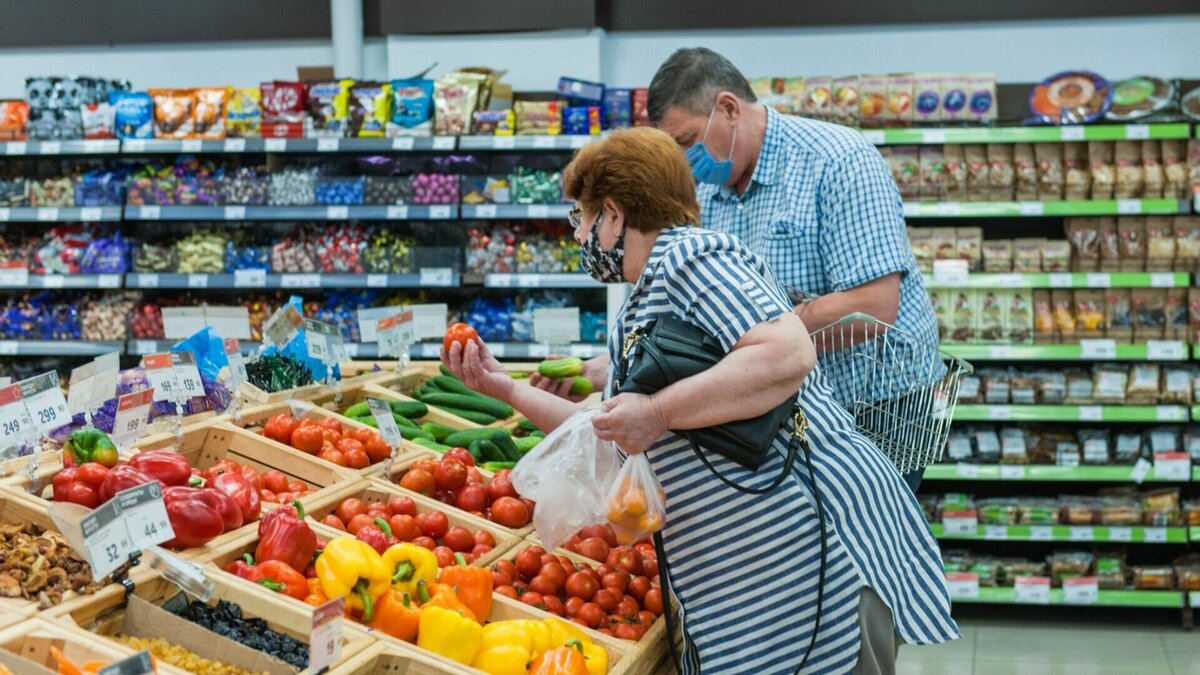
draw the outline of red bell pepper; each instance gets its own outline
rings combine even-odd
[[[257,583],[271,590],[302,601],[308,594],[307,580],[302,574],[284,562],[272,560],[259,563],[254,569],[254,573],[259,577]]]
[[[223,473],[208,480],[205,486],[206,488],[219,490],[232,498],[242,512],[243,523],[250,523],[258,519],[261,511],[261,502],[259,494],[244,477],[237,473]]]
[[[302,504],[297,500],[290,505],[281,506],[268,513],[262,520],[259,527],[259,540],[254,557],[260,562],[276,560],[286,563],[295,570],[304,570],[309,567],[317,546],[317,539],[315,534],[304,520],[305,515]]]
[[[164,502],[175,537],[162,546],[172,548],[201,546],[222,534],[224,530],[224,520],[220,512],[211,506],[198,496],[199,489],[181,486],[171,486],[163,490]]]
[[[381,555],[391,546],[400,542],[393,536],[388,522],[381,517],[375,517],[373,525],[367,525],[359,529],[355,537],[367,543]]]
[[[95,508],[100,505],[99,491],[109,471],[106,467],[96,463],[89,462],[81,465],[68,467],[61,470],[56,474],[53,480],[54,501],[74,503],[90,508]]]
[[[192,468],[184,457],[176,452],[167,450],[144,451],[134,455],[129,461],[129,465],[154,479],[158,480],[167,486],[178,485],[187,485],[192,473]]]
[[[100,503],[107,503],[116,493],[136,486],[152,482],[156,480],[130,465],[119,465],[109,470],[99,490]]]
[[[219,490],[211,489],[198,490],[196,497],[218,511],[222,515],[224,532],[228,532],[243,526],[242,512],[232,498]]]
[[[223,570],[236,576],[247,580],[256,581],[253,577],[255,569],[253,557],[249,553],[245,553],[241,558],[226,565]]]

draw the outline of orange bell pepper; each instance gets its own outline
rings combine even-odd
[[[452,586],[458,599],[471,610],[477,620],[484,621],[489,616],[492,604],[493,578],[489,569],[481,567],[467,567],[465,558],[460,552],[455,555],[457,565],[441,569],[439,580],[442,585]]]
[[[423,608],[430,607],[440,607],[459,614],[478,623],[479,620],[471,609],[460,600],[452,586],[445,584],[426,584],[422,579],[418,584],[418,594]]]
[[[571,647],[559,647],[545,652],[534,661],[529,671],[529,675],[589,675],[586,660],[581,650]]]
[[[377,600],[374,609],[374,617],[368,625],[388,635],[411,643],[415,643],[418,633],[421,611],[413,601],[407,592],[389,590]]]
[[[321,606],[330,600],[326,596],[319,580],[315,578],[311,578],[306,580],[308,592],[304,600],[305,603],[315,606]]]

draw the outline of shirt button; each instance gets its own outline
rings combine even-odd
[[[736,207],[738,211],[742,211],[744,207],[744,203],[739,201],[737,204],[737,207]]]

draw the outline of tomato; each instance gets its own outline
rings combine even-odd
[[[273,492],[280,492],[287,491],[287,485],[288,481],[286,475],[280,471],[275,469],[271,469],[263,472],[263,482],[265,488]]]
[[[281,492],[277,494],[276,492],[274,502],[282,504],[290,504],[296,497],[292,493],[288,492]]]
[[[619,615],[626,618],[635,618],[640,610],[640,608],[636,600],[628,596],[621,599],[616,610]]]
[[[367,506],[362,500],[355,498],[349,498],[342,501],[335,510],[335,514],[342,522],[347,523],[351,521],[353,517],[367,512]]]
[[[428,549],[432,551],[437,547],[436,541],[427,536],[421,536],[414,539],[412,543]]]
[[[495,548],[495,540],[492,534],[485,530],[479,530],[474,533],[473,538],[476,545],[484,545]]]
[[[501,587],[511,585],[513,579],[505,572],[492,569],[492,573],[493,587],[498,590]]]
[[[263,435],[271,439],[284,444],[291,444],[292,433],[296,427],[296,422],[294,418],[286,414],[279,414],[270,418],[266,423],[263,430]]]
[[[642,568],[642,574],[648,577],[654,577],[658,575],[659,571],[656,553],[648,555],[643,555]]]
[[[389,520],[389,526],[391,527],[393,535],[401,542],[410,542],[423,535],[421,529],[413,516],[406,514],[395,514]]]
[[[663,597],[661,588],[655,587],[650,590],[646,593],[642,603],[645,609],[657,616],[661,616],[664,608],[663,603]]]
[[[606,575],[614,571],[612,567],[606,564],[601,564],[596,566],[595,570],[598,576],[602,579]]]
[[[518,498],[520,496],[512,484],[510,475],[511,471],[506,468],[496,472],[486,486],[489,499],[494,502],[505,496],[513,498]]]
[[[468,466],[468,476],[467,480],[468,484],[474,484],[482,487],[484,484],[483,476],[477,468],[473,466]]]
[[[327,428],[319,427],[320,430],[323,436],[324,441],[329,443],[335,446],[344,437],[339,432]]]
[[[317,421],[318,426],[336,433],[340,436],[345,435],[346,431],[344,427],[340,421],[331,417],[326,417]]]
[[[439,567],[447,567],[455,565],[455,552],[446,546],[436,546],[433,550],[437,558]]]
[[[604,575],[601,580],[601,584],[606,588],[612,589],[623,594],[625,593],[631,576],[626,572],[622,570],[618,570]]]
[[[392,515],[385,502],[372,502],[367,505],[367,513],[373,514],[384,517],[386,519],[391,517]]]
[[[546,611],[561,617],[565,615],[565,607],[563,602],[557,596],[551,595],[543,595],[543,601]]]
[[[579,619],[584,625],[590,628],[595,628],[600,625],[604,618],[604,611],[595,603],[589,602],[585,602],[580,608],[575,618]]]
[[[626,623],[617,623],[613,630],[613,634],[616,638],[633,641],[639,640],[644,634],[639,631],[639,627],[635,625]]]
[[[565,616],[572,618],[577,617],[585,602],[582,598],[571,596],[567,598],[564,604]]]
[[[615,532],[610,524],[605,523],[582,528],[579,533],[580,540],[594,537],[598,537],[602,539],[612,547],[618,546],[618,543]]]
[[[365,442],[358,438],[360,442],[364,443],[365,450],[372,463],[376,463],[388,459],[391,455],[392,450],[378,433],[371,433]]]
[[[521,595],[521,601],[528,605],[530,605],[542,609],[546,608],[542,594],[530,590]]]
[[[414,517],[417,515],[417,511],[415,501],[410,497],[402,495],[389,497],[388,503],[388,507],[393,515],[406,515]]]
[[[602,588],[597,591],[593,597],[594,602],[607,612],[612,612],[618,608],[622,596],[609,589]]]
[[[260,490],[265,486],[263,476],[257,470],[250,466],[243,466],[241,470],[240,474],[251,486],[255,491]]]
[[[544,577],[539,574],[531,579],[530,584],[531,589],[544,595],[556,595],[559,589],[558,585],[548,578]]]
[[[653,555],[657,553],[652,543],[647,543],[643,541],[639,541],[638,543],[634,544],[633,548],[641,554],[644,558],[648,555]]]
[[[458,490],[455,495],[456,505],[459,509],[470,512],[475,511],[481,511],[486,507],[487,499],[486,490],[480,484],[469,483]]]
[[[426,471],[432,475],[434,475],[436,471],[438,463],[432,460],[419,460],[414,462],[410,465],[410,469],[418,469]]]
[[[449,522],[447,516],[443,513],[439,511],[433,511],[420,514],[416,517],[416,521],[422,532],[426,536],[436,540],[440,539],[446,535],[449,528]]]
[[[352,535],[357,535],[358,531],[362,528],[369,525],[374,525],[374,517],[368,514],[364,513],[355,516],[347,522],[346,531]]]
[[[522,595],[530,590],[528,584],[522,581],[518,580],[513,582],[513,587],[517,590],[518,594]]]
[[[475,544],[472,548],[470,552],[471,555],[477,557],[481,557],[491,552],[494,547],[484,544]]]
[[[456,552],[469,552],[474,548],[475,542],[473,534],[467,529],[461,526],[453,526],[448,529],[442,539],[445,546]]]
[[[469,325],[464,323],[455,323],[448,328],[444,336],[443,344],[443,348],[448,355],[451,350],[451,346],[455,343],[460,344],[464,350],[469,342],[480,342],[479,337],[476,330]]]
[[[287,491],[298,494],[307,494],[310,490],[308,485],[300,481],[289,481],[287,484]]]
[[[529,523],[531,516],[529,509],[524,503],[511,497],[501,497],[491,505],[492,519],[497,523],[506,527],[515,528],[521,528]]]
[[[297,449],[310,454],[314,454],[321,450],[324,440],[324,436],[321,430],[313,425],[309,427],[304,427],[296,428],[291,436],[291,445]]]
[[[610,551],[608,544],[602,539],[598,537],[591,537],[580,542],[577,548],[579,554],[597,561],[604,562],[609,555]]]
[[[511,585],[495,586],[494,592],[498,594],[516,600],[520,599],[515,589]]]
[[[407,471],[401,479],[400,486],[411,491],[428,496],[433,496],[436,488],[436,482],[434,476],[429,472],[422,469],[412,468]]]
[[[572,597],[577,597],[585,601],[591,601],[597,592],[598,585],[592,577],[586,572],[582,571],[578,571],[569,575],[565,582],[564,586],[567,594]]]
[[[349,437],[344,437],[335,443],[335,448],[342,452],[344,454],[352,449],[364,450],[365,446],[361,443],[353,438]]]
[[[459,462],[452,460],[440,462],[435,471],[435,479],[439,489],[452,491],[460,489],[466,484],[467,474],[467,468]]]
[[[474,459],[466,448],[457,447],[449,450],[443,454],[442,461],[456,461],[468,468],[474,467]]]
[[[317,457],[320,459],[338,466],[347,466],[345,457],[341,452],[329,446],[317,453]]]
[[[360,448],[355,449],[354,448],[343,452],[343,454],[347,467],[354,469],[362,469],[370,466],[371,461],[364,449]],[[344,443],[348,440],[353,444],[358,442],[349,439],[345,439],[341,442]]]
[[[655,620],[655,615],[647,610],[642,610],[638,612],[637,619],[640,624],[648,628]]]
[[[516,568],[522,579],[531,579],[538,574],[541,568],[540,556],[531,548],[527,548],[517,553],[515,560]]]
[[[567,570],[558,562],[554,562],[544,563],[538,573],[539,576],[543,576],[551,580],[559,589],[564,585],[568,576]]]
[[[642,558],[640,553],[633,549],[628,547],[619,547],[613,549],[608,553],[606,561],[610,566],[616,569],[621,569],[633,575],[642,574]]]
[[[259,491],[260,496],[260,500],[264,502],[279,503],[277,494],[271,491],[264,488]]]
[[[629,582],[627,588],[627,592],[640,602],[638,603],[643,603],[646,593],[650,590],[651,586],[649,579],[643,576],[635,576]]]

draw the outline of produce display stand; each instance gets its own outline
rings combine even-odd
[[[409,496],[416,504],[418,513],[437,511],[445,513],[451,527],[462,526],[473,532],[482,530],[491,534],[496,543],[492,551],[473,562],[472,566],[486,566],[506,555],[515,547],[524,541],[517,532],[488,520],[474,516],[436,500],[404,490],[393,484],[375,480],[345,485],[320,505],[306,512],[309,523],[320,537],[331,538],[346,534],[320,523],[322,517],[333,512],[344,499],[357,498],[368,504],[375,502],[385,502],[393,496]]]
[[[50,645],[58,646],[68,658],[80,665],[88,661],[116,662],[134,655],[136,651],[119,643],[100,639],[70,623],[41,617],[34,617],[25,620],[0,632],[0,663],[8,666],[15,673],[45,673],[49,675],[60,672],[49,652]],[[158,672],[164,675],[189,675],[188,672],[160,662]],[[31,666],[41,666],[44,670],[34,670]]]
[[[213,605],[222,600],[241,606],[244,618],[263,618],[272,630],[289,635],[303,643],[308,644],[312,627],[311,606],[283,602],[284,596],[254,585],[227,581],[223,576],[208,574],[214,586],[213,596],[206,604]],[[60,608],[48,615],[79,630],[86,631],[96,642],[109,643],[107,639],[97,637],[123,633],[125,613],[128,601],[122,594]],[[161,576],[151,576],[138,583],[132,596],[159,606],[183,592],[178,587]],[[374,643],[363,630],[343,630],[341,638],[341,656],[338,663],[343,662]],[[204,658],[236,665],[229,660],[229,655],[212,648],[191,647],[191,651]],[[188,629],[198,631],[204,636],[191,644],[205,644],[217,636],[203,626],[187,622]]]
[[[411,396],[412,392],[424,385],[427,380],[441,374],[436,364],[423,363],[422,365],[410,369],[402,374],[394,375],[378,378],[369,386],[373,390],[384,390],[401,396],[400,400],[419,400]],[[430,404],[428,420],[461,428],[476,428],[482,426],[446,412]],[[497,421],[486,426],[511,429],[515,427],[520,417],[518,412],[508,418]]]
[[[294,399],[307,400],[317,399],[325,395],[335,396],[340,392],[344,392],[353,387],[361,385],[378,377],[377,373],[369,372],[364,374],[338,380],[332,384],[318,383],[283,390],[276,392],[267,392],[248,382],[242,382],[239,387],[239,393],[248,404],[258,404],[275,403]]]
[[[432,452],[423,457],[413,457],[401,463],[393,464],[390,476],[379,474],[371,476],[370,480],[384,488],[399,488],[399,480],[413,463],[422,459],[435,459],[439,456]],[[498,527],[509,533],[522,538],[526,538],[534,532],[534,526],[532,522],[521,528],[508,528],[492,523],[492,527]],[[470,514],[446,503],[447,513],[453,512],[469,516]],[[486,483],[494,474],[483,469],[477,468]],[[404,493],[415,497],[420,495],[404,489]]]
[[[391,642],[376,641],[361,651],[331,668],[328,675],[435,675],[442,675],[448,672],[445,663],[435,659],[431,654],[412,645],[402,645]],[[458,672],[471,673],[479,672],[461,667]]]

